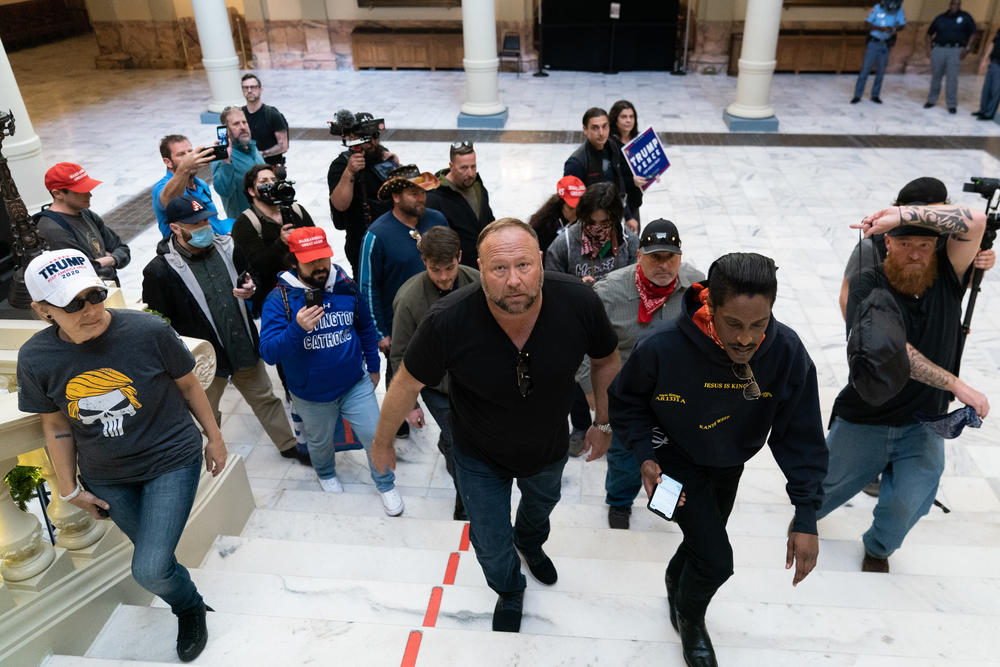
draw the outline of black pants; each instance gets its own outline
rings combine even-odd
[[[684,539],[667,567],[667,576],[678,585],[675,601],[678,615],[692,622],[703,618],[708,605],[717,590],[733,573],[733,554],[726,530],[726,525],[734,504],[743,465],[722,468],[697,465],[688,459],[674,447],[666,445],[657,451],[661,468],[664,473],[682,483],[686,502],[674,512],[674,520],[682,530]]]

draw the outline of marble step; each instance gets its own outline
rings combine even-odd
[[[735,574],[719,592],[717,599],[749,604],[762,603],[827,606],[864,609],[916,611],[1000,616],[1000,580],[897,574],[886,576],[823,569],[823,564],[796,588],[791,587],[791,572],[784,569],[780,558],[760,567],[736,566]],[[445,580],[450,558],[457,552],[458,562],[453,581],[455,585],[486,588],[486,581],[473,551],[463,552],[383,546],[322,543],[308,545],[275,539],[219,536],[200,567],[205,570],[356,580],[371,580],[439,585]],[[523,568],[529,590],[551,590],[591,595],[663,596],[664,558],[651,561],[625,561],[561,556],[554,558],[560,579],[552,588],[539,583]]]
[[[337,662],[354,665],[393,665],[401,662],[410,630],[397,626],[312,619],[296,619],[218,612],[209,616],[210,641],[195,664],[287,665]],[[559,667],[641,664],[651,659],[666,667],[682,664],[679,646],[653,642],[500,633],[442,628],[419,628],[421,635],[416,665],[481,665],[485,667],[517,665]],[[174,619],[166,609],[122,606],[84,657],[52,656],[43,663],[43,667],[138,667],[176,662],[172,656]],[[953,663],[887,656],[859,656],[855,654],[731,646],[718,646],[718,656],[722,664],[740,666],[800,667],[804,665],[822,665],[830,667],[927,667]],[[266,642],[253,641],[253,637],[268,637]],[[984,663],[962,662],[966,667]]]
[[[763,650],[778,646],[784,650],[903,658],[933,656],[941,660],[992,660],[1000,651],[1000,638],[995,631],[996,616],[918,611],[884,611],[845,607],[779,603],[739,602],[719,599],[710,607],[707,620],[716,646]],[[432,589],[431,585],[236,572],[194,569],[191,574],[206,600],[220,612],[262,616],[364,623],[417,628],[423,624]],[[586,594],[553,590],[531,590],[525,596],[522,634],[664,643],[664,651],[675,651],[679,639],[667,622],[665,599],[655,582],[646,596]],[[496,595],[483,587],[444,586],[436,626],[443,629],[488,631]]]
[[[450,520],[356,515],[257,509],[251,516],[242,533],[246,537],[256,537],[312,543],[334,543],[360,545],[393,546],[437,550],[457,550],[464,523]],[[662,531],[620,531],[607,528],[586,528],[553,524],[545,550],[550,555],[614,560],[664,562],[676,549],[681,539],[680,531],[674,523],[662,522]],[[1000,546],[958,545],[939,538],[935,540],[912,540],[893,556],[891,566],[894,573],[952,577],[995,577],[995,564],[1000,558]],[[784,532],[776,536],[747,535],[730,531],[736,566],[767,567],[783,565],[785,549]],[[858,572],[863,554],[859,530],[852,538],[839,540],[821,539],[820,565],[823,569]],[[734,516],[734,529],[739,521]]]
[[[1000,544],[1000,512],[953,512],[946,514],[935,508],[907,535],[907,544],[942,544],[991,546]],[[320,491],[269,489],[263,494],[256,490],[258,508],[296,512],[385,517],[381,503],[373,491],[363,494],[327,494]],[[728,526],[729,534],[783,537],[794,510],[786,501],[779,504],[766,504],[738,501]],[[855,540],[871,525],[874,500],[861,494],[850,505],[839,508],[820,523],[820,531],[823,538]],[[550,519],[553,526],[596,528],[607,528],[607,507],[602,496],[593,503],[573,503],[562,501],[554,509]],[[453,516],[454,498],[416,497],[404,497],[406,507],[404,518],[448,520]],[[645,503],[637,501],[633,506],[630,531],[676,532],[677,528],[646,509]],[[517,508],[515,498],[511,508]]]

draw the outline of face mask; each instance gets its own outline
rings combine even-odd
[[[205,248],[211,245],[214,239],[214,231],[211,225],[207,225],[190,233],[191,237],[188,241],[189,245],[198,248]]]

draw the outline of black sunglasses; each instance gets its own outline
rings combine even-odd
[[[87,303],[96,304],[104,302],[107,297],[107,290],[102,288],[98,288],[74,299],[61,308],[63,311],[70,314],[75,313],[83,309]]]
[[[452,150],[458,150],[463,148],[474,149],[473,142],[468,140],[464,140],[460,141],[452,142],[451,146]]]
[[[760,398],[761,394],[759,386],[754,378],[752,370],[748,363],[737,364],[733,363],[731,367],[734,374],[739,380],[747,381],[743,389],[743,397],[747,400],[756,400]]]
[[[530,361],[530,353],[519,352],[517,356],[516,369],[516,378],[518,390],[522,398],[527,398],[531,393],[533,389],[533,380],[529,372],[528,366]]]

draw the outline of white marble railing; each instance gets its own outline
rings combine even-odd
[[[39,416],[18,411],[16,393],[0,394],[0,592],[0,664],[34,664],[53,650],[84,650],[114,606],[121,602],[141,602],[150,598],[130,579],[131,544],[110,521],[98,521],[82,510],[59,499],[53,491],[47,513],[58,534],[55,545],[51,544],[39,518],[18,508],[3,477],[17,465],[38,466],[51,491],[58,489],[54,469],[47,454]],[[203,473],[187,530],[177,553],[182,561],[196,566],[219,531],[239,531],[254,507],[243,461],[234,455],[218,479]],[[31,319],[0,321],[0,391],[16,389],[16,357],[19,346],[47,324]],[[204,387],[213,380],[216,363],[214,349],[206,340],[183,338],[196,359],[195,373]],[[127,307],[120,290],[112,289],[107,303],[111,307]],[[215,500],[225,488],[225,501]],[[52,631],[63,627],[64,633]],[[79,613],[86,606],[87,614]]]

